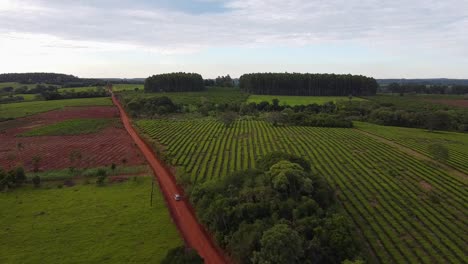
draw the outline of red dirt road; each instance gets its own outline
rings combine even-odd
[[[179,230],[188,246],[195,249],[207,264],[216,264],[227,263],[222,253],[216,247],[211,239],[204,230],[204,229],[198,222],[187,201],[183,200],[177,201],[172,197],[177,193],[182,193],[176,184],[174,176],[170,173],[158,159],[150,147],[140,138],[138,134],[132,126],[128,117],[118,100],[112,94],[112,99],[114,103],[119,109],[122,121],[127,131],[146,158],[148,163],[153,170],[156,176],[167,203],[172,216]]]

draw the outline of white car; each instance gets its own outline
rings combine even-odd
[[[180,194],[176,194],[175,193],[174,198],[176,201],[180,201],[182,198]]]

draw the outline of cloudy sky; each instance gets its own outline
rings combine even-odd
[[[420,78],[435,77],[468,78],[468,0],[230,0],[81,0],[25,0],[0,0],[0,72],[28,72],[32,71],[68,73],[84,77],[143,77],[162,72],[183,71],[200,72],[205,78],[228,74],[235,77],[247,72],[327,72],[361,74],[382,78]]]

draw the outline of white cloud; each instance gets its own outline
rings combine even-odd
[[[119,1],[118,5],[111,1],[106,1],[101,4],[97,1],[85,4],[81,1],[68,1],[0,0],[0,44],[2,56],[12,51],[19,54],[30,52],[64,54],[66,49],[77,48],[89,51],[125,51],[137,49],[165,55],[194,53],[214,47],[249,47],[278,45],[291,48],[322,43],[346,43],[350,41],[387,54],[414,54],[446,56],[468,56],[468,1],[464,0],[379,0],[327,0],[233,0],[224,2],[225,11],[216,13],[189,13],[179,10],[163,8],[145,8],[130,1]],[[205,2],[221,2],[214,0],[197,0]]]

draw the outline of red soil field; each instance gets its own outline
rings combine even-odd
[[[120,122],[113,126],[108,127],[98,133],[83,135],[55,136],[17,137],[17,135],[36,127],[76,118],[119,118],[118,108],[112,107],[74,107],[52,111],[10,121],[2,122],[0,130],[0,166],[7,170],[19,164],[23,165],[27,171],[33,170],[32,160],[35,155],[40,157],[39,167],[40,171],[69,168],[71,166],[82,168],[88,168],[109,165],[113,163],[120,165],[124,159],[127,166],[145,164],[144,158]],[[81,153],[82,158],[71,163],[70,154],[77,151]]]
[[[427,101],[429,101],[435,103],[442,104],[446,105],[459,107],[468,108],[468,100],[458,99],[431,99]]]

